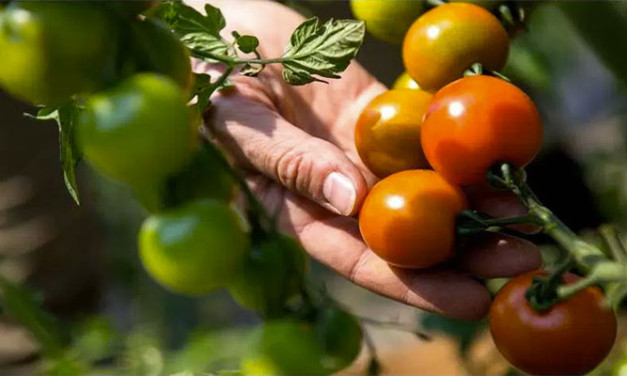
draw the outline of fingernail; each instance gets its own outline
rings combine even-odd
[[[355,205],[356,195],[356,189],[351,179],[341,173],[333,172],[327,176],[323,186],[323,196],[334,210],[340,214],[347,215],[351,214]]]

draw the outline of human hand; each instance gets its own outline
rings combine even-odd
[[[212,97],[213,106],[206,119],[212,133],[245,172],[252,188],[271,213],[277,213],[282,228],[296,236],[310,255],[362,287],[420,308],[441,313],[454,318],[478,319],[488,314],[490,294],[476,278],[488,278],[514,275],[539,267],[541,262],[538,250],[533,244],[522,239],[494,234],[487,234],[467,239],[457,259],[444,266],[428,270],[401,269],[389,265],[367,247],[360,235],[357,220],[351,216],[357,213],[369,187],[377,180],[360,161],[354,146],[353,129],[360,111],[372,98],[387,89],[354,62],[339,79],[326,84],[316,83],[300,87],[291,87],[282,81],[279,67],[269,66],[257,78],[233,77],[236,90]],[[229,29],[259,36],[261,56],[270,57],[279,56],[291,33],[303,20],[300,15],[276,3],[264,1],[212,1],[224,13]],[[492,193],[484,186],[467,190],[471,206],[493,215],[520,215],[525,211],[514,196]],[[216,66],[197,63],[195,71],[212,71]],[[202,9],[203,3],[193,2],[192,6]]]

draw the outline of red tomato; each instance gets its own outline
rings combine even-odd
[[[400,89],[385,92],[373,99],[362,112],[358,120],[355,130],[355,139],[357,150],[363,162],[376,176],[383,177],[404,170],[429,167],[421,148],[416,147],[420,142],[420,130],[423,116],[433,95],[421,90]]]
[[[497,18],[485,9],[473,4],[463,3],[449,3],[437,7],[427,12],[417,19],[408,31],[403,42],[403,59],[407,71],[420,87],[428,91],[434,91],[455,80],[462,77],[464,72],[475,63],[480,63],[485,67],[491,70],[501,70],[505,64],[509,49],[509,39],[506,31]]]
[[[431,166],[445,178],[453,183],[460,184],[476,184],[484,181],[486,171],[498,162],[510,162],[521,168],[531,162],[540,149],[542,141],[542,128],[540,116],[534,104],[528,96],[515,86],[501,79],[488,76],[472,76],[453,82],[436,93],[429,107],[422,126],[422,148]]]
[[[578,293],[568,300],[558,303],[546,311],[538,312],[531,307],[525,295],[535,275],[546,273],[536,271],[527,273],[514,278],[499,291],[491,307],[489,322],[492,335],[498,349],[511,364],[525,372],[537,375],[575,375],[584,374],[592,370],[602,361],[612,348],[616,335],[616,318],[612,310],[602,307],[603,294],[598,287],[590,287]],[[573,283],[579,277],[568,273],[565,277],[566,283]]]
[[[467,206],[461,189],[445,180],[436,172],[429,170],[410,170],[394,174],[378,182],[372,189],[366,198],[359,217],[359,224],[362,236],[369,247],[380,257],[392,265],[407,268],[427,268],[449,259],[454,253],[455,225],[456,216]]]

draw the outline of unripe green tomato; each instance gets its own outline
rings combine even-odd
[[[329,306],[320,311],[316,320],[316,331],[318,338],[318,342],[322,348],[323,355],[322,360],[323,365],[331,373],[335,373],[347,367],[356,359],[360,352],[362,343],[363,334],[359,322],[356,317],[334,306]]]
[[[133,186],[137,200],[149,211],[153,212],[178,205],[191,200],[204,198],[213,199],[224,202],[231,202],[235,197],[237,190],[237,184],[233,177],[217,159],[213,151],[204,147],[197,147],[189,163],[173,176],[158,184],[151,184],[144,186]]]
[[[116,0],[112,1],[110,0],[105,2],[105,4],[118,14],[119,14],[125,17],[134,17],[146,11],[155,5],[156,1],[132,0],[124,0],[120,1]]]
[[[424,1],[420,0],[351,0],[350,5],[355,18],[365,22],[367,30],[375,37],[390,43],[401,43],[405,34],[414,21],[420,16],[424,9]]]
[[[246,352],[241,361],[240,367],[243,375],[319,375],[328,374],[321,363],[322,355],[317,341],[315,329],[307,323],[285,319],[281,320],[269,321],[255,331],[249,340]]]
[[[407,72],[403,72],[396,80],[393,85],[391,89],[420,89],[419,85],[411,77]]]
[[[175,82],[168,78],[157,74],[144,73],[130,77],[113,88],[89,97],[79,119],[77,131],[78,141],[87,160],[101,172],[111,178],[139,186],[150,184],[156,184],[181,169],[190,159],[196,136],[190,127],[189,112],[182,92]]]
[[[242,272],[228,288],[235,301],[243,307],[268,317],[274,317],[281,314],[287,300],[295,295],[301,287],[306,264],[304,252],[296,240],[283,234],[274,234],[254,245]]]
[[[11,94],[21,99],[38,104],[57,104],[69,100],[72,95],[91,91],[100,87],[113,72],[115,43],[117,39],[117,29],[110,18],[110,14],[96,4],[88,2],[68,1],[22,1],[9,4],[0,14],[0,85]]]
[[[153,278],[165,287],[175,292],[188,295],[206,294],[229,283],[240,271],[249,248],[249,242],[242,216],[227,204],[213,200],[197,200],[176,208],[167,210],[149,217],[144,221],[139,234],[139,254],[144,267]]]
[[[160,22],[150,19],[144,20],[132,20],[128,25],[128,47],[121,52],[123,61],[122,74],[133,74],[139,72],[153,72],[162,74],[171,78],[178,83],[181,88],[187,92],[191,89],[193,79],[190,56],[188,50],[175,35]]]

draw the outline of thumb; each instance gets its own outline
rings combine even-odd
[[[259,171],[289,189],[296,191],[332,211],[342,215],[352,215],[357,212],[367,192],[367,184],[358,167],[337,147],[328,141],[312,136],[290,123],[270,107],[257,101],[238,95],[227,95],[216,97],[208,120],[213,133],[241,165]]]

